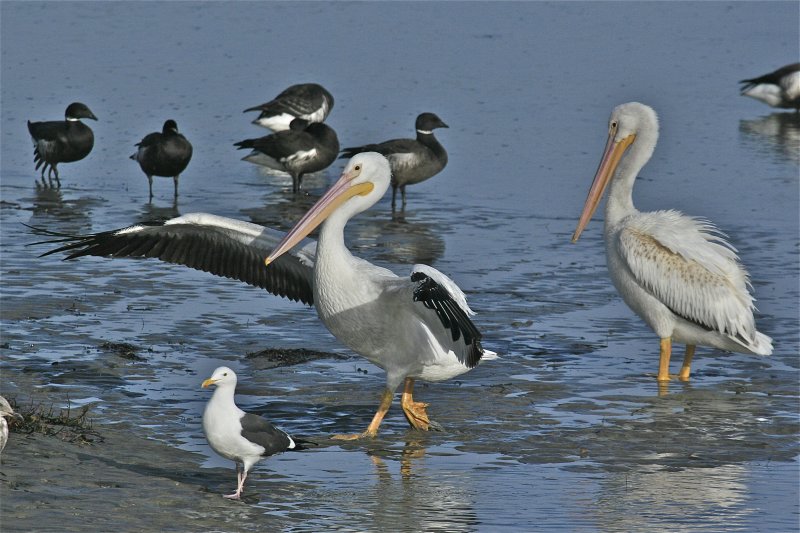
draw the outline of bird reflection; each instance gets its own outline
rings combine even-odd
[[[657,397],[664,397],[669,395],[670,381],[657,381]],[[678,392],[685,392],[691,389],[691,382],[687,381],[686,382],[681,381],[675,382],[672,384],[678,389]],[[655,377],[655,373],[651,375]]]
[[[425,444],[421,439],[407,439],[400,454],[400,471],[401,477],[405,480],[411,479],[413,461],[422,459],[425,455],[426,451]],[[391,480],[391,474],[383,458],[378,454],[382,453],[386,454],[388,450],[373,450],[368,452],[369,457],[375,466],[378,477],[381,481]]]
[[[300,200],[303,197],[308,197],[309,193],[313,196],[315,195],[313,191],[318,190],[323,191],[327,188],[329,180],[328,175],[329,169],[334,175],[338,175],[341,169],[331,170],[332,166],[328,169],[311,173],[305,174],[302,180],[303,186],[297,196]],[[270,184],[276,186],[281,187],[284,192],[292,193],[293,181],[291,174],[264,166],[258,164],[258,173],[267,179]]]
[[[277,194],[273,193],[265,196],[263,206],[243,209],[239,212],[248,217],[251,222],[261,225],[281,230],[288,230],[316,203],[317,197],[308,195],[293,195],[290,188],[288,194]]]
[[[403,216],[397,216],[387,219],[385,214],[373,210],[352,223],[353,228],[349,232],[352,249],[374,260],[399,264],[423,263],[433,265],[444,255],[445,243],[441,235],[447,229],[439,226],[433,231],[428,223],[410,221]]]
[[[61,189],[47,186],[42,186],[38,181],[35,190],[35,197],[33,201],[33,212],[38,214],[50,212],[56,210],[61,210],[64,206],[63,195]]]
[[[368,514],[375,521],[367,530],[382,531],[470,531],[478,529],[479,520],[474,508],[475,495],[470,489],[469,478],[462,473],[450,475],[446,472],[432,472],[425,465],[426,444],[423,437],[408,439],[397,457],[397,451],[383,448],[370,450],[368,454],[375,468],[377,482],[374,486],[374,511]],[[399,478],[391,472],[399,461]]]
[[[93,206],[100,203],[97,199],[83,197],[75,199],[64,200],[61,188],[44,187],[36,186],[35,195],[32,199],[32,215],[30,221],[32,225],[50,226],[54,220],[58,220],[58,231],[71,232],[78,232],[85,231],[91,227],[89,215]],[[41,217],[47,221],[41,222],[37,219]]]
[[[175,198],[171,206],[165,207],[159,207],[149,202],[142,205],[141,211],[138,216],[138,221],[140,222],[163,221],[180,216],[180,213],[178,209],[177,198]]]
[[[780,162],[789,161],[800,165],[800,113],[786,112],[782,113],[778,112],[754,119],[740,120],[739,129],[743,143],[750,145],[758,151],[770,153],[777,157]]]
[[[712,468],[686,468],[682,470],[667,469],[662,465],[637,465],[634,470],[610,473],[602,479],[597,503],[589,508],[596,509],[596,518],[600,531],[649,531],[661,529],[654,521],[659,517],[670,522],[660,524],[672,530],[694,528],[699,523],[707,530],[729,530],[733,524],[745,524],[748,513],[752,513],[752,507],[745,505],[750,493],[746,481],[749,474],[745,466],[734,464],[723,465]]]
[[[351,249],[368,260],[405,265],[419,263],[432,265],[444,255],[445,243],[440,234],[447,230],[439,225],[433,232],[428,223],[410,221],[401,213],[387,219],[386,213],[373,208],[358,218],[351,221],[346,232],[346,238]],[[264,196],[264,205],[260,207],[243,209],[239,211],[254,223],[278,229],[287,230],[303,217],[317,199],[316,195],[292,195],[290,190],[288,194],[278,194],[272,193]]]

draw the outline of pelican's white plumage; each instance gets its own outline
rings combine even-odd
[[[673,211],[640,212],[633,205],[632,190],[636,176],[652,155],[658,136],[658,118],[650,107],[635,102],[618,106],[612,113],[609,123],[609,139],[573,238],[575,242],[591,218],[607,185],[609,192],[605,215],[605,240],[609,273],[623,300],[661,337],[661,358],[658,381],[667,381],[672,341],[686,343],[687,351],[679,377],[688,381],[695,344],[706,345],[731,351],[767,355],[772,352],[771,339],[756,330],[753,314],[754,304],[747,273],[739,261],[735,250],[710,222]]]
[[[480,346],[480,334],[468,317],[472,313],[461,290],[448,277],[429,266],[415,265],[409,277],[400,277],[351,254],[344,244],[344,227],[348,221],[380,200],[390,185],[391,171],[388,160],[376,152],[364,152],[351,158],[339,179],[286,236],[266,260],[268,264],[280,257],[321,224],[314,271],[314,300],[320,319],[334,336],[355,351],[386,371],[387,386],[380,407],[368,429],[361,436],[374,436],[391,402],[393,391],[405,380],[405,385],[401,404],[410,423],[418,429],[430,429],[430,423],[422,403],[412,401],[414,379],[433,381],[445,380],[466,372],[481,360],[496,356]]]
[[[89,255],[120,257],[154,257],[262,287],[275,294],[314,305],[322,322],[341,342],[386,371],[386,386],[378,412],[363,436],[374,436],[399,384],[404,383],[401,405],[410,424],[419,429],[429,429],[431,425],[422,403],[412,401],[415,379],[434,381],[445,380],[466,372],[483,360],[494,358],[496,354],[482,348],[480,333],[469,318],[473,314],[462,291],[446,276],[430,266],[416,264],[406,278],[350,254],[344,243],[344,228],[349,219],[378,202],[389,187],[391,176],[389,163],[384,156],[371,151],[355,155],[346,166],[341,178],[319,200],[288,234],[254,224],[202,213],[188,214],[163,222],[140,224],[117,230],[81,236],[60,234],[37,228],[34,232],[56,238],[44,242],[62,244],[44,255],[66,251],[68,259]],[[319,242],[303,238],[321,224]]]

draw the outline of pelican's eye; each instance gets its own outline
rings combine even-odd
[[[226,371],[224,374],[223,372],[223,376],[227,376],[228,375]]]
[[[357,164],[354,168],[355,171],[360,171],[361,169],[361,164]]]

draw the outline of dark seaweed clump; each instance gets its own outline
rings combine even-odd
[[[41,404],[22,406],[18,405],[15,399],[9,398],[8,400],[18,417],[7,417],[10,432],[26,434],[37,433],[57,437],[64,441],[72,443],[87,444],[102,442],[103,438],[97,432],[93,430],[91,421],[88,416],[89,412],[89,405],[86,405],[75,411],[69,406],[65,409],[59,409]]]
[[[328,352],[323,352],[305,349],[279,349],[270,348],[255,352],[250,352],[245,355],[249,359],[257,358],[267,360],[274,367],[290,366],[321,359],[348,359],[344,355]]]
[[[108,341],[100,345],[100,349],[114,354],[125,359],[136,361],[145,361],[145,359],[136,353],[140,350],[137,346],[127,343],[116,343]]]

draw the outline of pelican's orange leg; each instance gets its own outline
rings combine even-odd
[[[418,430],[428,431],[432,425],[426,411],[427,403],[417,402],[413,402],[413,396],[414,378],[406,377],[404,384],[404,389],[401,398],[401,405],[405,415],[410,425]]]
[[[690,377],[690,368],[691,364],[695,351],[695,345],[686,345],[686,349],[682,366],[680,371],[678,375],[678,379],[682,381],[689,381]]]
[[[384,390],[379,407],[366,431],[360,434],[355,434],[335,435],[331,438],[338,440],[354,440],[367,437],[371,438],[376,436],[380,425],[391,405],[393,397],[393,392],[387,388]]]
[[[669,373],[669,366],[671,354],[671,338],[664,338],[660,340],[660,360],[657,378],[658,382],[667,382],[670,380]]]

